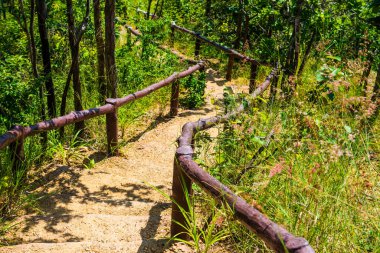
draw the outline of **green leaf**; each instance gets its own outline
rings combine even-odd
[[[335,60],[340,61],[342,60],[342,58],[338,56],[335,56],[329,55],[327,56],[326,57],[326,58]]]
[[[261,140],[259,137],[255,137],[251,140],[254,140],[252,141],[261,145],[265,145],[265,141]]]
[[[317,72],[316,76],[317,82],[321,82],[325,81],[325,77],[323,76],[321,72]]]
[[[331,74],[332,76],[336,76],[340,71],[342,69],[339,68],[337,68],[333,70]]]
[[[345,124],[344,128],[348,134],[351,134],[352,132],[352,130],[350,126],[346,125]]]

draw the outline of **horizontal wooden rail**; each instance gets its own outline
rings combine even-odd
[[[113,99],[106,99],[107,104],[99,107],[86,110],[72,112],[66,115],[55,118],[34,124],[34,125],[24,127],[20,126],[16,126],[2,135],[0,137],[0,150],[12,143],[38,133],[55,129],[81,121],[87,120],[102,115],[114,113],[118,107],[122,106],[132,101],[146,96],[153,92],[193,73],[204,68],[204,62],[200,62],[195,65],[190,67],[186,70],[179,73],[175,73],[166,79],[154,84],[134,93],[121,98]]]
[[[173,47],[174,43],[174,35],[175,29],[182,32],[187,33],[195,37],[196,37],[194,57],[198,57],[200,53],[201,43],[202,41],[211,45],[227,53],[229,57],[227,65],[226,78],[227,81],[231,81],[232,77],[232,72],[235,58],[239,58],[244,62],[250,63],[250,73],[249,92],[252,93],[255,88],[255,82],[258,72],[258,66],[263,65],[270,66],[270,64],[258,61],[240,53],[232,49],[222,45],[207,38],[203,36],[198,33],[177,25],[173,21],[171,24],[171,36],[170,43]]]
[[[229,188],[213,177],[199,166],[192,158],[194,153],[193,146],[193,138],[195,133],[225,122],[249,108],[249,102],[248,106],[241,105],[234,111],[223,116],[218,116],[200,120],[196,122],[190,122],[184,125],[182,130],[182,134],[178,140],[178,149],[177,149],[174,163],[173,184],[172,188],[174,203],[172,209],[172,218],[171,235],[182,237],[182,239],[186,239],[184,228],[177,223],[185,224],[185,218],[179,208],[178,205],[187,210],[184,188],[191,193],[191,182],[195,183],[220,202],[227,203],[233,211],[236,218],[240,220],[248,229],[252,231],[263,240],[269,247],[278,252],[313,253],[314,251],[305,238],[294,236],[285,229],[270,220],[256,209],[248,204],[245,200],[233,193]],[[251,99],[255,98],[266,90],[277,70],[275,69],[267,78],[264,83],[253,92],[250,97]]]
[[[141,13],[145,15],[146,17],[147,13],[147,12],[139,8],[137,8],[136,11],[137,13]],[[157,15],[153,13],[149,13],[149,16],[153,18],[151,19],[157,19],[160,17],[158,16]]]
[[[115,108],[111,104],[107,104],[96,108],[92,108],[87,110],[77,111],[72,112],[66,115],[55,118],[34,124],[34,125],[24,127],[20,126],[16,126],[11,129],[4,134],[0,136],[0,149],[4,148],[10,144],[16,141],[38,133],[43,131],[47,131],[55,129],[81,121],[82,121],[98,116],[113,112]]]
[[[171,23],[171,27],[172,29],[176,29],[178,30],[192,35],[198,39],[211,45],[225,52],[229,55],[231,55],[237,58],[239,58],[245,61],[254,63],[258,65],[266,65],[266,64],[258,62],[258,61],[240,53],[235,50],[229,48],[211,40],[203,36],[198,33],[185,28],[177,25],[173,22]]]
[[[177,51],[175,50],[162,45],[154,41],[151,41],[151,43],[159,48],[164,51],[168,53],[170,53],[174,55],[180,59],[188,62],[194,64],[198,63],[198,61],[189,58],[181,54]],[[127,24],[125,26],[131,33],[137,37],[139,37],[143,36],[140,32]]]

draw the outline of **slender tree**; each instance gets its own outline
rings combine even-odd
[[[242,37],[242,29],[244,12],[244,5],[243,0],[240,0],[239,3],[239,12],[235,15],[237,15],[236,20],[236,38],[234,44],[234,48],[239,50]]]
[[[4,20],[6,20],[7,16],[6,15],[5,0],[0,0],[1,2],[1,9],[2,15]]]
[[[85,31],[87,27],[89,19],[90,5],[90,1],[88,0],[86,2],[86,11],[83,20],[79,26],[75,28],[75,19],[73,13],[73,5],[72,0],[66,0],[67,8],[67,15],[68,29],[70,49],[71,53],[72,63],[70,70],[72,76],[74,95],[74,107],[76,111],[83,110],[82,103],[82,92],[80,80],[79,55],[80,42]],[[80,131],[80,136],[83,137],[85,125],[83,121],[75,123],[75,130],[76,132]]]
[[[294,15],[293,30],[288,48],[287,56],[286,57],[284,74],[286,77],[282,79],[281,88],[284,93],[286,97],[290,98],[291,93],[296,87],[296,82],[295,78],[298,66],[300,53],[300,37],[302,6],[304,4],[304,0],[296,0],[295,3]],[[292,15],[288,15],[288,20],[292,21]]]
[[[51,58],[49,46],[48,33],[46,25],[47,13],[47,8],[45,0],[37,0],[36,3],[38,18],[38,22],[39,32],[41,43],[41,49],[43,64],[45,84],[47,95],[47,99],[48,113],[51,118],[56,117],[56,104],[55,91],[52,76],[51,64],[50,60]]]
[[[154,16],[156,17],[158,12],[158,9],[161,3],[160,4],[160,0],[157,0],[154,10],[153,15]]]
[[[212,4],[211,0],[206,0],[205,9],[205,15],[207,19],[209,19],[211,14],[211,2]]]
[[[157,13],[158,18],[159,17],[162,17],[163,9],[165,0],[161,0],[160,5],[160,7]]]
[[[117,96],[117,77],[115,57],[115,29],[114,25],[115,13],[115,0],[106,0],[105,5],[105,49],[106,69],[107,83],[108,89],[108,93],[111,97],[116,98]]]
[[[39,94],[41,109],[40,107],[40,112],[42,120],[46,120],[46,115],[45,108],[43,87],[39,81],[39,76],[37,66],[37,59],[36,44],[34,34],[34,26],[35,8],[35,4],[36,6],[35,0],[30,0],[29,25],[28,22],[27,17],[24,6],[23,0],[18,0],[18,8],[17,12],[12,4],[13,9],[14,8],[12,12],[21,28],[26,35],[29,55],[30,62],[31,64],[33,77],[39,89]],[[42,139],[42,144],[45,146],[47,143],[47,132],[41,133]]]
[[[44,93],[42,84],[39,81],[39,75],[37,67],[37,56],[35,39],[34,32],[34,27],[35,7],[36,5],[35,0],[30,0],[30,18],[29,22],[30,44],[30,51],[31,49],[30,55],[33,74],[33,75],[35,79],[38,83],[39,90],[40,106],[40,112],[42,120],[46,120],[46,115],[44,99]],[[47,132],[42,132],[41,134],[42,140],[42,144],[45,148],[46,147],[47,143]]]
[[[102,29],[101,18],[100,4],[100,0],[94,0],[93,3],[94,22],[95,30],[95,35],[97,51],[97,60],[98,66],[97,64],[98,78],[98,84],[100,96],[99,95],[100,101],[98,102],[104,102],[104,101],[107,96],[107,89],[105,77],[105,69],[104,42]]]
[[[148,0],[148,4],[146,14],[146,18],[147,20],[150,19],[150,13],[152,2],[152,0]]]
[[[304,0],[297,0],[296,5],[295,17],[294,26],[294,54],[292,62],[292,75],[295,75],[298,67],[300,51],[300,44],[301,30],[300,32],[301,26],[301,21],[302,7],[304,3]]]
[[[376,101],[380,99],[380,64],[378,64],[377,74],[374,87],[373,89],[373,93],[372,100],[375,101]],[[379,106],[380,101],[378,101],[378,108],[379,108],[380,106],[380,104]],[[378,109],[376,109],[378,110],[380,109]]]
[[[317,30],[314,30],[310,39],[307,45],[307,47],[302,59],[300,67],[297,73],[297,76],[300,77],[302,75],[303,71],[308,59],[311,52],[312,47],[314,44],[316,40]]]

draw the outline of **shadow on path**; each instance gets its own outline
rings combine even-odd
[[[147,223],[145,228],[141,229],[140,234],[142,239],[142,243],[138,249],[137,253],[145,253],[149,252],[156,253],[162,253],[165,249],[169,240],[167,239],[155,239],[154,237],[158,230],[161,220],[161,213],[165,210],[171,207],[171,203],[158,203],[150,209],[149,214],[149,219]]]
[[[91,191],[86,184],[80,180],[83,175],[83,169],[73,168],[66,166],[59,166],[33,182],[30,189],[34,189],[31,197],[37,201],[38,210],[41,215],[36,214],[36,210],[29,210],[28,214],[23,217],[23,221],[19,225],[22,233],[27,234],[27,236],[13,238],[9,244],[13,245],[23,243],[53,243],[58,241],[53,238],[60,238],[68,242],[76,242],[83,241],[81,234],[68,232],[65,228],[73,219],[80,219],[96,210],[88,209],[82,213],[75,212],[69,207],[73,203],[79,207],[82,205],[87,207],[100,205],[107,212],[115,208],[122,207],[126,216],[134,210],[133,202],[152,203],[157,201],[150,196],[155,190],[150,187],[143,184],[133,183],[125,183],[114,185],[102,185]],[[154,231],[153,237],[157,230],[160,220],[160,213],[171,206],[167,203],[157,203],[149,213],[149,220],[146,229],[141,232],[144,241],[149,242],[149,231]],[[106,170],[102,171],[94,170],[86,172],[97,177],[103,177],[103,175],[111,175]],[[162,191],[165,187],[162,184],[155,186]],[[37,235],[35,234],[34,227],[39,227]],[[44,239],[44,234],[51,234]],[[158,242],[155,244],[162,244]]]

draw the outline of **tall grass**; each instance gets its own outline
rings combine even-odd
[[[294,96],[291,101],[284,101],[280,99],[272,105],[263,104],[264,98],[250,112],[231,121],[217,139],[214,149],[214,160],[202,160],[205,154],[198,157],[198,161],[204,164],[214,176],[233,189],[272,220],[284,226],[293,233],[306,238],[317,252],[380,252],[380,205],[379,201],[380,193],[380,145],[379,138],[380,120],[373,117],[369,111],[370,105],[366,106],[369,101],[361,97],[361,91],[355,87],[356,76],[340,75],[323,82],[334,95],[332,99],[325,93],[314,94],[321,84],[317,82],[315,72],[310,69],[316,66],[309,66]],[[233,221],[226,229],[231,231],[233,244],[238,252],[269,251],[260,240]],[[274,134],[268,147],[257,153],[259,149],[265,145],[266,138],[272,130]]]

